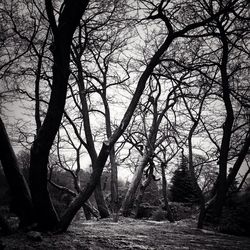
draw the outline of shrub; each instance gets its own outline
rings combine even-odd
[[[152,220],[159,221],[167,220],[168,217],[168,213],[160,208],[154,211],[153,212],[151,218]]]
[[[189,218],[194,214],[197,212],[197,207],[190,203],[171,202],[170,202],[169,205],[171,210],[173,214],[173,216],[176,221]]]
[[[195,190],[192,181],[190,174],[188,170],[188,163],[187,159],[184,155],[181,160],[181,164],[180,165],[175,171],[171,180],[172,184],[171,188],[170,189],[173,203],[174,202],[196,202],[200,199],[198,194]]]
[[[250,236],[250,209],[249,211],[250,203],[250,193],[248,192],[241,192],[243,193],[238,193],[234,194],[230,197],[227,200],[220,220],[219,227],[219,231],[225,233],[236,235],[241,235]]]

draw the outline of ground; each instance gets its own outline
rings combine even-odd
[[[1,238],[2,243],[6,250],[12,249],[21,250],[48,250],[69,250],[78,249],[87,250],[118,249],[155,249],[159,250],[164,249],[189,249],[196,250],[209,249],[214,250],[218,249],[233,250],[250,250],[250,238],[229,235],[213,232],[214,231],[196,229],[195,221],[191,219],[179,221],[180,222],[170,223],[166,221],[160,222],[149,220],[137,220],[121,217],[117,224],[110,219],[98,221],[92,221],[88,222],[81,220],[75,221],[66,233],[58,235],[46,234],[42,234],[42,239],[39,240],[31,239],[27,233],[20,233]]]

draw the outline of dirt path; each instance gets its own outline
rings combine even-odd
[[[123,219],[116,224],[108,220],[104,221],[94,222],[79,221],[74,223],[70,228],[68,232],[62,235],[42,235],[42,241],[38,242],[29,239],[26,234],[18,234],[6,237],[1,239],[4,245],[6,250],[12,249],[29,250],[33,249],[40,250],[61,249],[59,250],[82,249],[94,250],[105,249],[160,249],[168,249],[172,250],[177,249],[209,249],[214,250],[218,249],[233,250],[250,250],[250,238],[240,237],[216,233],[211,231],[196,229],[194,222],[189,220],[177,222],[173,224],[166,222],[144,221],[129,219]]]

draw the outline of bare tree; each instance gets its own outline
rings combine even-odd
[[[60,125],[64,109],[69,75],[70,49],[73,35],[78,24],[88,4],[88,1],[83,1],[65,2],[62,6],[57,23],[54,12],[54,8],[50,0],[46,0],[45,2],[48,19],[50,24],[54,39],[52,47],[53,55],[53,78],[52,89],[48,108],[46,116],[34,142],[31,149],[30,170],[30,183],[32,198],[34,205],[38,224],[41,229],[53,229],[58,221],[58,218],[51,202],[47,188],[47,167],[49,152]]]
[[[11,144],[6,130],[0,117],[0,136],[1,140],[0,153],[0,158],[3,169],[10,188],[13,201],[14,207],[16,213],[20,219],[20,227],[25,227],[32,224],[35,220],[33,206],[30,191],[27,184],[25,179],[20,170],[18,164],[14,151]]]

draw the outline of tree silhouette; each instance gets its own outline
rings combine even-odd
[[[190,173],[188,169],[188,161],[187,157],[183,156],[181,158],[181,162],[177,169],[175,171],[171,180],[172,184],[171,188],[170,189],[172,196],[172,201],[177,202],[195,202],[199,201],[199,196],[197,192],[195,191]]]

